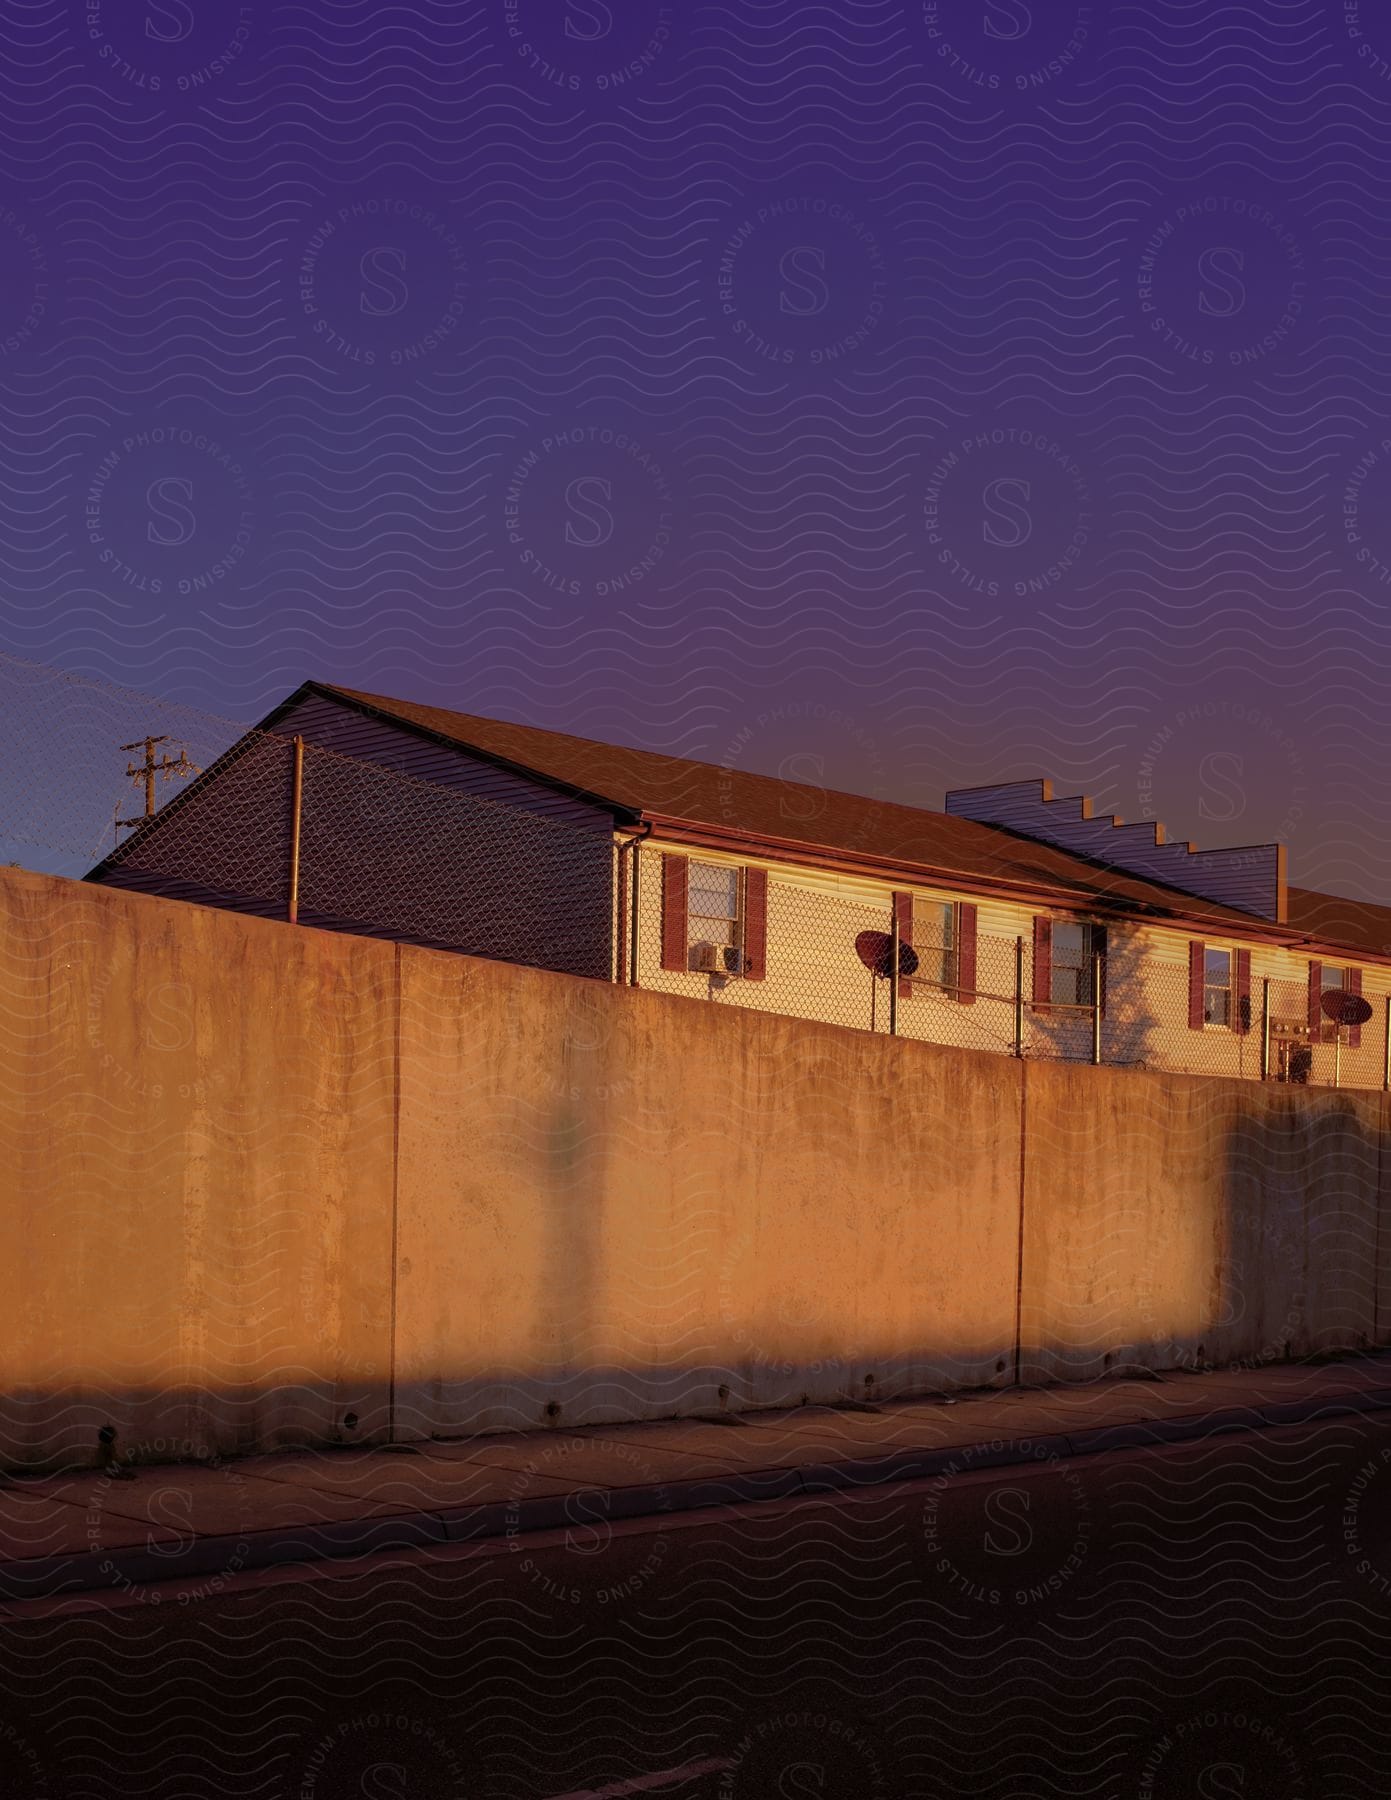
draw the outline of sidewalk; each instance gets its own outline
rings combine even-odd
[[[840,1408],[817,1406],[710,1421],[676,1421],[479,1437],[359,1450],[292,1451],[213,1465],[144,1465],[123,1480],[95,1471],[43,1477],[0,1477],[0,1618],[24,1613],[28,1602],[92,1596],[154,1597],[158,1584],[208,1578],[186,1598],[217,1592],[242,1570],[413,1550],[647,1516],[807,1497],[952,1473],[964,1461],[973,1471],[1037,1460],[1139,1448],[1391,1407],[1391,1352],[1326,1363],[1005,1390]]]

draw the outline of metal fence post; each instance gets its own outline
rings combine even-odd
[[[1266,977],[1262,983],[1262,1029],[1260,1075],[1263,1082],[1270,1078],[1270,978]]]
[[[640,882],[640,866],[643,853],[640,842],[634,842],[632,850],[631,915],[630,926],[631,939],[630,950],[630,985],[635,988],[639,986],[639,908],[641,895]]]
[[[889,1006],[889,1035],[897,1035],[897,1021],[900,947],[898,906],[895,898],[891,897],[891,940]]]
[[[303,735],[296,735],[293,740],[289,890],[287,913],[288,922],[297,922],[299,897],[304,743]]]
[[[1023,988],[1024,962],[1024,940],[1022,936],[1017,936],[1015,946],[1014,1044],[1013,1054],[1022,1059],[1023,1047],[1024,1015]]]
[[[614,891],[612,963],[614,983],[621,985],[626,984],[626,952],[628,885],[628,845],[616,841],[614,847]]]
[[[1391,995],[1385,1000],[1384,1017],[1383,1091],[1391,1091]]]
[[[1102,955],[1098,952],[1093,955],[1092,984],[1092,1061],[1094,1065],[1100,1065],[1102,1058],[1101,1012],[1102,1004]]]

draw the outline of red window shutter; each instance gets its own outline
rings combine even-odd
[[[1033,923],[1033,1004],[1037,1007],[1045,1007],[1051,1002],[1051,922],[1047,917],[1035,916]]]
[[[1188,1022],[1190,1029],[1202,1029],[1205,1021],[1205,943],[1190,941],[1189,956]]]
[[[911,949],[913,944],[913,899],[911,893],[895,891],[892,897],[892,901],[897,927],[901,969],[904,959],[902,953],[905,948]],[[898,998],[903,999],[912,997],[912,980],[908,975],[900,975],[898,982]]]
[[[661,937],[663,970],[686,971],[688,963],[688,860],[685,856],[664,853],[662,857],[662,914]]]
[[[1348,969],[1345,978],[1345,991],[1360,995],[1362,991],[1362,971],[1358,969]],[[1352,1049],[1360,1048],[1361,1042],[1361,1025],[1351,1025],[1348,1034],[1348,1046]]]
[[[743,939],[744,973],[747,979],[762,980],[766,978],[767,952],[767,871],[747,866],[744,872],[744,906]]]
[[[973,904],[959,903],[956,908],[956,940],[957,982],[955,997],[961,1004],[974,1004],[976,1000],[977,966],[977,908]]]
[[[1241,1035],[1249,1033],[1251,1025],[1251,954],[1249,950],[1237,950],[1235,958],[1234,1003],[1235,1007],[1234,1029]]]
[[[1322,990],[1322,963],[1311,961],[1308,966],[1308,1025],[1311,1032],[1317,1033],[1322,1023],[1323,1016],[1321,1008]]]

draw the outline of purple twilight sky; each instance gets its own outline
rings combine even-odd
[[[1368,0],[827,0],[402,0],[232,0],[9,0],[0,41],[0,603],[7,651],[246,721],[309,676],[935,806],[948,786],[1038,774],[1208,846],[1284,836],[1300,881],[1390,899],[1391,399],[1391,7]]]

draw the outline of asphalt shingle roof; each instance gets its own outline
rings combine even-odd
[[[1198,922],[1261,923],[1240,912],[987,825],[918,807],[817,788],[739,769],[622,746],[317,682],[325,691],[606,802],[622,810],[819,849],[866,855],[968,876],[1058,890],[1077,902],[1156,911]]]

